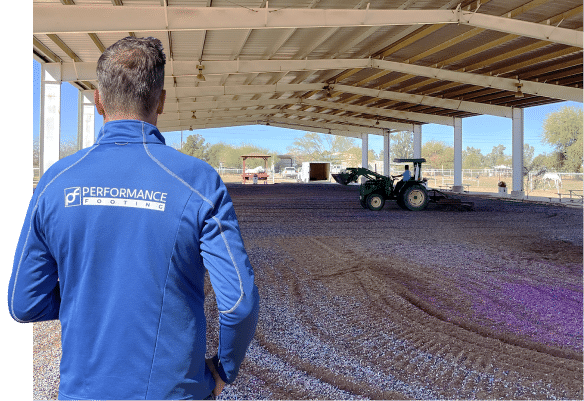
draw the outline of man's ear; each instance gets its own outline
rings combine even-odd
[[[98,89],[95,89],[94,94],[94,99],[95,105],[99,115],[105,116],[105,111],[102,103],[100,98]]]
[[[166,97],[166,91],[162,89],[157,109],[157,114],[161,114],[163,113],[164,105]]]

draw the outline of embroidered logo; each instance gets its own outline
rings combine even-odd
[[[81,199],[81,188],[79,187],[72,187],[70,188],[66,188],[64,191],[65,203],[65,207],[75,206],[79,206],[82,204]]]
[[[76,206],[116,206],[165,211],[167,192],[148,190],[109,187],[73,187],[65,189],[65,207]]]

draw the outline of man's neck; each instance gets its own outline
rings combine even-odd
[[[155,126],[156,126],[157,122],[157,116],[154,112],[154,114],[147,118],[144,118],[144,117],[131,114],[119,114],[107,115],[107,113],[104,117],[104,123],[111,122],[109,121],[124,120],[135,120],[144,121]]]

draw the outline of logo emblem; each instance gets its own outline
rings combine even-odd
[[[79,206],[82,204],[81,195],[81,188],[79,187],[72,187],[70,188],[66,188],[64,191],[65,203],[65,207],[75,206]]]

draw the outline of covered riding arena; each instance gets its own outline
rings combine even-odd
[[[415,159],[420,157],[425,123],[451,126],[455,151],[452,194],[475,203],[474,211],[451,210],[434,205],[423,212],[405,212],[391,203],[377,214],[359,207],[358,186],[327,184],[228,185],[263,300],[258,331],[236,382],[225,389],[223,399],[408,399],[487,399],[582,399],[582,208],[529,201],[523,187],[524,108],[566,100],[582,102],[582,2],[574,0],[477,0],[468,1],[368,0],[46,0],[33,2],[33,57],[42,64],[41,101],[41,173],[59,158],[60,84],[67,81],[79,89],[79,143],[82,148],[93,144],[95,67],[102,50],[125,36],[155,36],[163,41],[167,58],[165,85],[168,101],[158,123],[161,132],[260,124],[360,138],[363,165],[367,165],[369,134],[384,137],[384,160],[389,161],[391,131],[413,131]],[[462,179],[463,118],[482,114],[507,118],[512,139],[512,188],[507,199],[492,199],[463,193]],[[59,322],[34,324],[34,398],[55,398],[58,382]],[[212,291],[208,285],[208,351],[213,354],[217,339]]]

